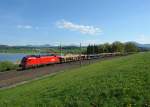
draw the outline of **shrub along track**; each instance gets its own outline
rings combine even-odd
[[[71,62],[59,64],[55,64],[47,66],[40,67],[36,68],[29,69],[17,71],[14,70],[14,71],[1,72],[0,75],[0,88],[6,88],[16,86],[16,85],[24,83],[30,80],[35,79],[38,77],[45,76],[43,75],[47,76],[45,75],[55,73],[61,71],[63,71],[69,69],[77,68],[81,66],[80,63],[80,61],[75,61],[77,62]],[[117,56],[113,57],[110,57],[97,59],[87,60],[82,60],[82,66],[94,63],[98,61],[109,59],[117,57]]]

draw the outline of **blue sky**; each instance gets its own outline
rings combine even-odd
[[[79,44],[81,41],[83,44],[94,43],[98,43],[96,44],[107,42],[120,41],[124,42],[129,41],[135,41],[141,43],[150,43],[150,0],[0,0],[0,44],[17,45],[22,45],[31,44],[35,45],[46,44],[57,44],[60,42],[63,44]]]

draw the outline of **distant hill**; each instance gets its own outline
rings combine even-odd
[[[20,45],[16,46],[18,45],[14,46],[4,45],[0,45],[0,48],[56,48],[57,47],[58,49],[59,46],[52,45],[48,44],[45,44],[41,45],[28,45],[20,46],[22,45],[18,46]],[[143,44],[132,41],[128,41],[133,43],[136,44],[137,47],[146,49],[150,49],[150,44]],[[67,45],[65,46],[61,46],[64,48],[70,48],[68,49],[73,48],[79,48],[79,46],[73,45]],[[81,47],[85,47],[87,46],[83,46]]]
[[[2,48],[6,47],[10,47],[7,45],[0,45],[0,49],[2,46]]]
[[[150,44],[137,44],[138,47],[149,48],[150,50]]]
[[[23,46],[19,45],[14,46],[4,45],[0,45],[0,48],[57,48],[61,46],[57,46],[48,44],[44,44],[42,45],[21,45]],[[69,49],[72,48],[70,49],[75,48],[79,48],[79,46],[73,45],[63,45],[62,48],[66,48]],[[81,46],[84,47],[86,46]]]
[[[142,44],[135,42],[134,42],[138,48],[142,51],[150,51],[150,44]]]
[[[52,47],[54,46],[47,44],[43,44],[45,45],[27,45],[24,47],[32,47],[43,48],[47,48]]]
[[[143,44],[132,41],[128,41],[134,43],[137,47],[145,49],[150,49],[150,44]]]

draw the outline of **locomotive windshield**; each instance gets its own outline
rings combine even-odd
[[[22,61],[21,62],[21,63],[25,63],[27,59],[26,57],[23,57]]]
[[[25,62],[27,58],[25,57],[23,57],[21,62],[24,63]]]

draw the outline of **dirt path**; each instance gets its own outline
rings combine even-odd
[[[11,71],[0,73],[0,88],[8,87],[16,84],[19,83],[29,80],[34,79],[38,77],[39,77],[49,74],[56,72],[58,72],[64,70],[76,68],[80,67],[80,62],[78,61],[76,62],[72,62],[60,64],[56,64],[42,67],[31,69],[29,69],[21,71]],[[108,58],[95,59],[91,60],[83,60],[82,62],[82,66],[94,63],[101,60],[111,59],[115,57],[110,57]]]

